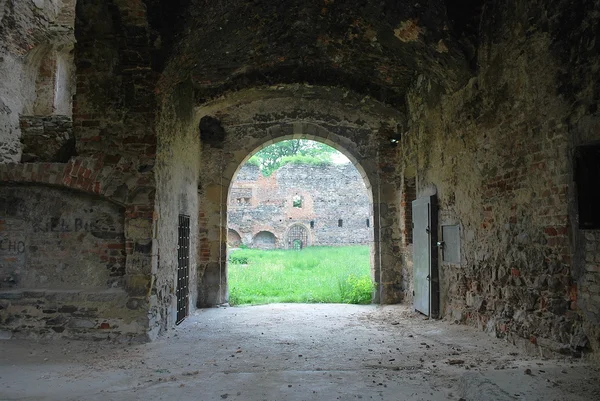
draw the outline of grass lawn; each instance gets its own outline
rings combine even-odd
[[[293,250],[268,250],[242,249],[229,252],[228,278],[230,295],[230,305],[280,303],[370,303],[373,286],[370,271],[370,246],[347,246],[345,247],[310,247],[299,251]]]

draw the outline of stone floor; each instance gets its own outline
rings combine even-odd
[[[600,369],[580,360],[531,358],[521,353],[518,348],[468,327],[428,320],[402,306],[367,306],[280,304],[265,306],[200,310],[171,332],[153,343],[140,345],[114,344],[109,342],[87,343],[73,341],[45,342],[6,340],[0,341],[0,400],[258,400],[461,400],[555,400],[583,401],[600,400]]]

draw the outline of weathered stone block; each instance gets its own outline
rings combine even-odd
[[[148,275],[141,275],[128,275],[126,281],[127,291],[130,296],[145,296],[149,295],[150,290],[152,281],[152,276]]]
[[[67,116],[53,116],[21,116],[21,141],[23,145],[23,151],[22,162],[67,162],[71,156],[75,154],[75,146],[73,132],[73,127],[71,118]]]

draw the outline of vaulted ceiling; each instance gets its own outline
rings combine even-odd
[[[191,79],[196,89],[196,95],[200,103],[229,90],[236,90],[252,86],[297,83],[344,87],[392,105],[402,107],[408,86],[420,75],[427,76],[444,88],[451,90],[462,86],[472,73],[482,0],[462,2],[435,0],[425,2],[388,0],[377,2],[365,0],[292,0],[275,2],[271,0],[215,0],[180,0],[167,4],[158,0],[147,0],[148,12],[152,26],[162,40],[162,60],[169,59],[163,79],[165,84]]]

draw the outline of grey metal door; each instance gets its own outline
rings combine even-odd
[[[416,310],[428,316],[433,314],[437,314],[437,305],[432,305],[432,298],[436,300],[438,296],[432,297],[432,286],[433,281],[437,282],[437,259],[434,251],[438,250],[434,246],[436,240],[437,226],[437,212],[435,206],[435,197],[430,196],[418,199],[412,202],[413,234],[414,306]]]

